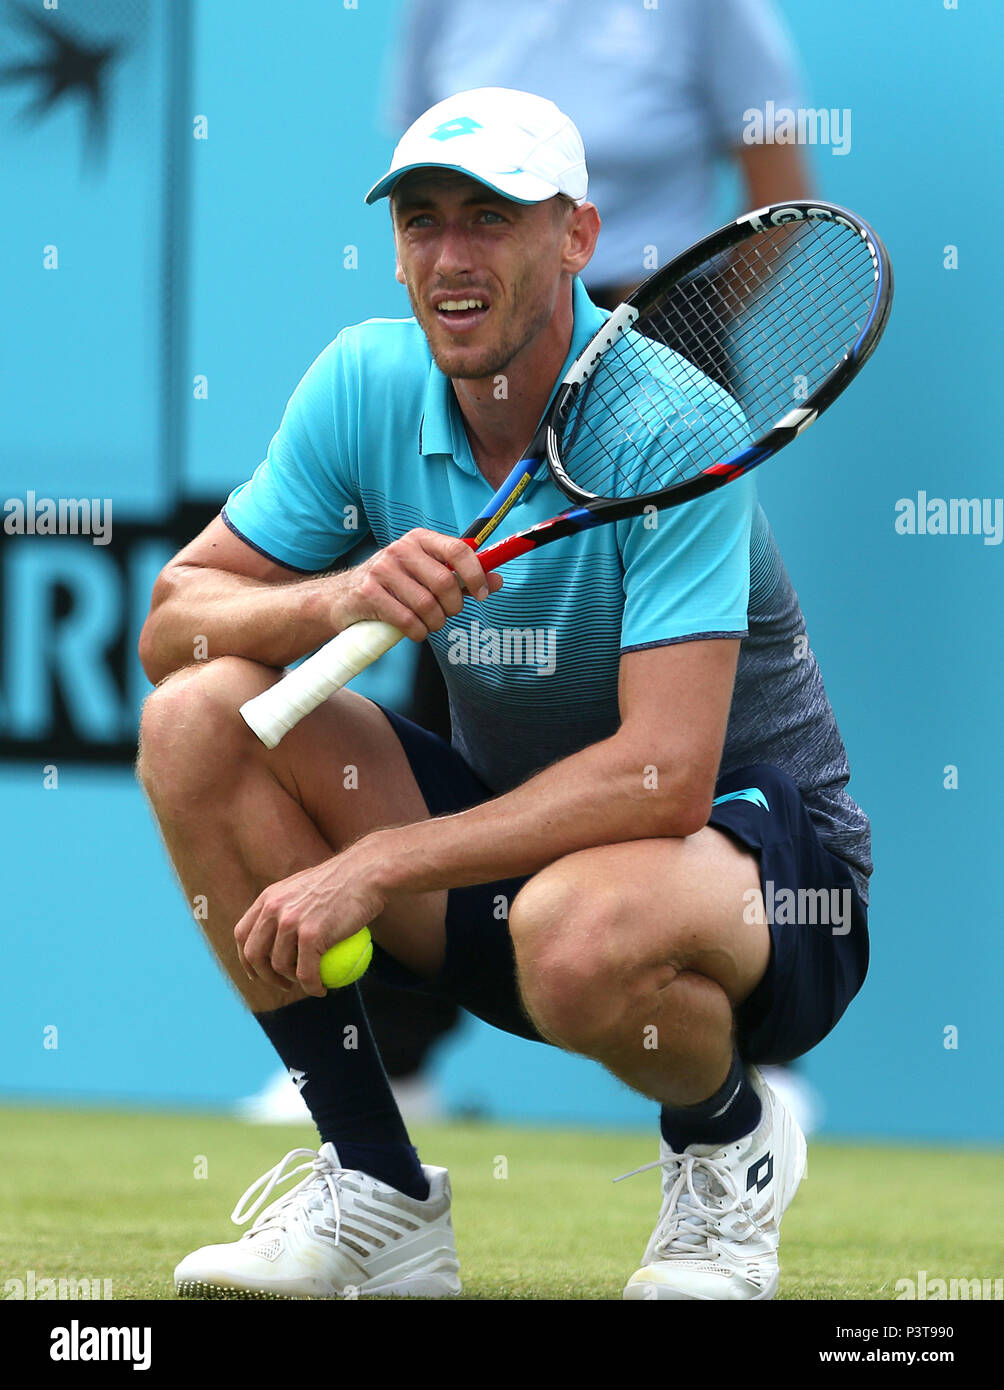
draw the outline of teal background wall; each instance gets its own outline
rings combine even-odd
[[[29,126],[20,116],[33,92],[0,85],[0,301],[3,305],[0,500],[25,494],[111,497],[122,527],[137,527],[126,552],[65,538],[0,536],[0,843],[5,872],[0,934],[7,983],[0,1032],[0,1097],[226,1107],[259,1088],[273,1071],[274,1057],[201,946],[127,764],[104,765],[101,748],[128,745],[146,684],[133,655],[153,577],[179,541],[158,524],[187,496],[222,498],[257,465],[299,375],[345,323],[408,311],[395,281],[386,210],[361,203],[393,146],[381,116],[398,4],[304,0],[284,8],[263,0],[60,4],[57,19],[84,37],[126,45],[111,67],[108,142],[90,148],[83,104],[71,97]],[[837,1031],[804,1064],[823,1098],[829,1133],[969,1140],[1000,1139],[1001,815],[1002,549],[972,536],[902,536],[893,529],[900,497],[994,497],[1003,491],[992,417],[1001,367],[1002,288],[994,230],[1001,216],[999,67],[1004,11],[990,0],[835,0],[813,5],[782,6],[802,57],[808,104],[852,110],[851,152],[809,151],[819,195],[860,210],[884,236],[896,265],[897,299],[885,342],[859,383],[833,413],[763,473],[762,495],[796,585],[852,761],[852,790],[874,819],[873,964],[868,986]],[[588,1064],[469,1023],[440,1052],[436,1072],[447,1103],[508,1117],[610,1124],[647,1123],[652,1109]],[[6,15],[7,52],[30,53],[37,39]],[[721,219],[735,211],[735,181],[722,177]],[[386,697],[403,674],[385,666],[373,688]],[[59,246],[59,271],[42,270],[46,245]],[[957,247],[958,269],[945,268],[946,248]],[[201,115],[209,138],[192,138]]]

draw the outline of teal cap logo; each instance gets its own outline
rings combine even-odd
[[[464,116],[452,119],[442,124],[430,134],[430,138],[445,141],[459,135],[468,134],[483,127],[471,117]]]

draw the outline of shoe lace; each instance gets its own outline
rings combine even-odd
[[[240,1198],[231,1216],[233,1224],[244,1225],[260,1212],[248,1234],[269,1225],[283,1227],[305,1209],[304,1199],[312,1189],[327,1190],[334,1207],[334,1243],[340,1242],[341,1210],[338,1192],[337,1176],[342,1170],[334,1168],[327,1157],[310,1149],[300,1148],[291,1151],[271,1169],[254,1182]],[[278,1184],[309,1170],[309,1175],[261,1210]],[[308,1160],[292,1168],[287,1168],[292,1160],[304,1157]]]
[[[654,1168],[664,1168],[671,1175],[675,1167],[679,1171],[666,1195],[665,1205],[655,1237],[655,1245],[662,1253],[691,1255],[707,1253],[708,1240],[723,1219],[739,1211],[761,1235],[766,1234],[753,1216],[728,1167],[720,1161],[705,1155],[672,1153],[612,1180],[618,1182]]]

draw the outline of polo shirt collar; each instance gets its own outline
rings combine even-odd
[[[478,471],[473,459],[451,382],[432,360],[419,431],[419,453],[424,456],[446,455],[465,471],[476,475]],[[548,403],[549,407],[559,383],[590,340],[599,330],[608,314],[591,301],[580,279],[576,276],[573,281],[573,328],[570,350],[553,386]]]

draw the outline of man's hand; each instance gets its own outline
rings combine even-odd
[[[323,997],[326,991],[320,981],[319,964],[324,951],[376,920],[386,906],[386,895],[377,885],[373,857],[352,848],[320,864],[274,883],[264,890],[234,928],[239,960],[249,977],[288,991],[297,982],[308,995]]]
[[[352,571],[351,583],[338,600],[338,626],[366,619],[378,619],[392,624],[408,637],[419,643],[460,613],[465,597],[484,599],[502,587],[502,576],[495,574],[486,575],[468,543],[427,529],[414,529],[390,544]]]

